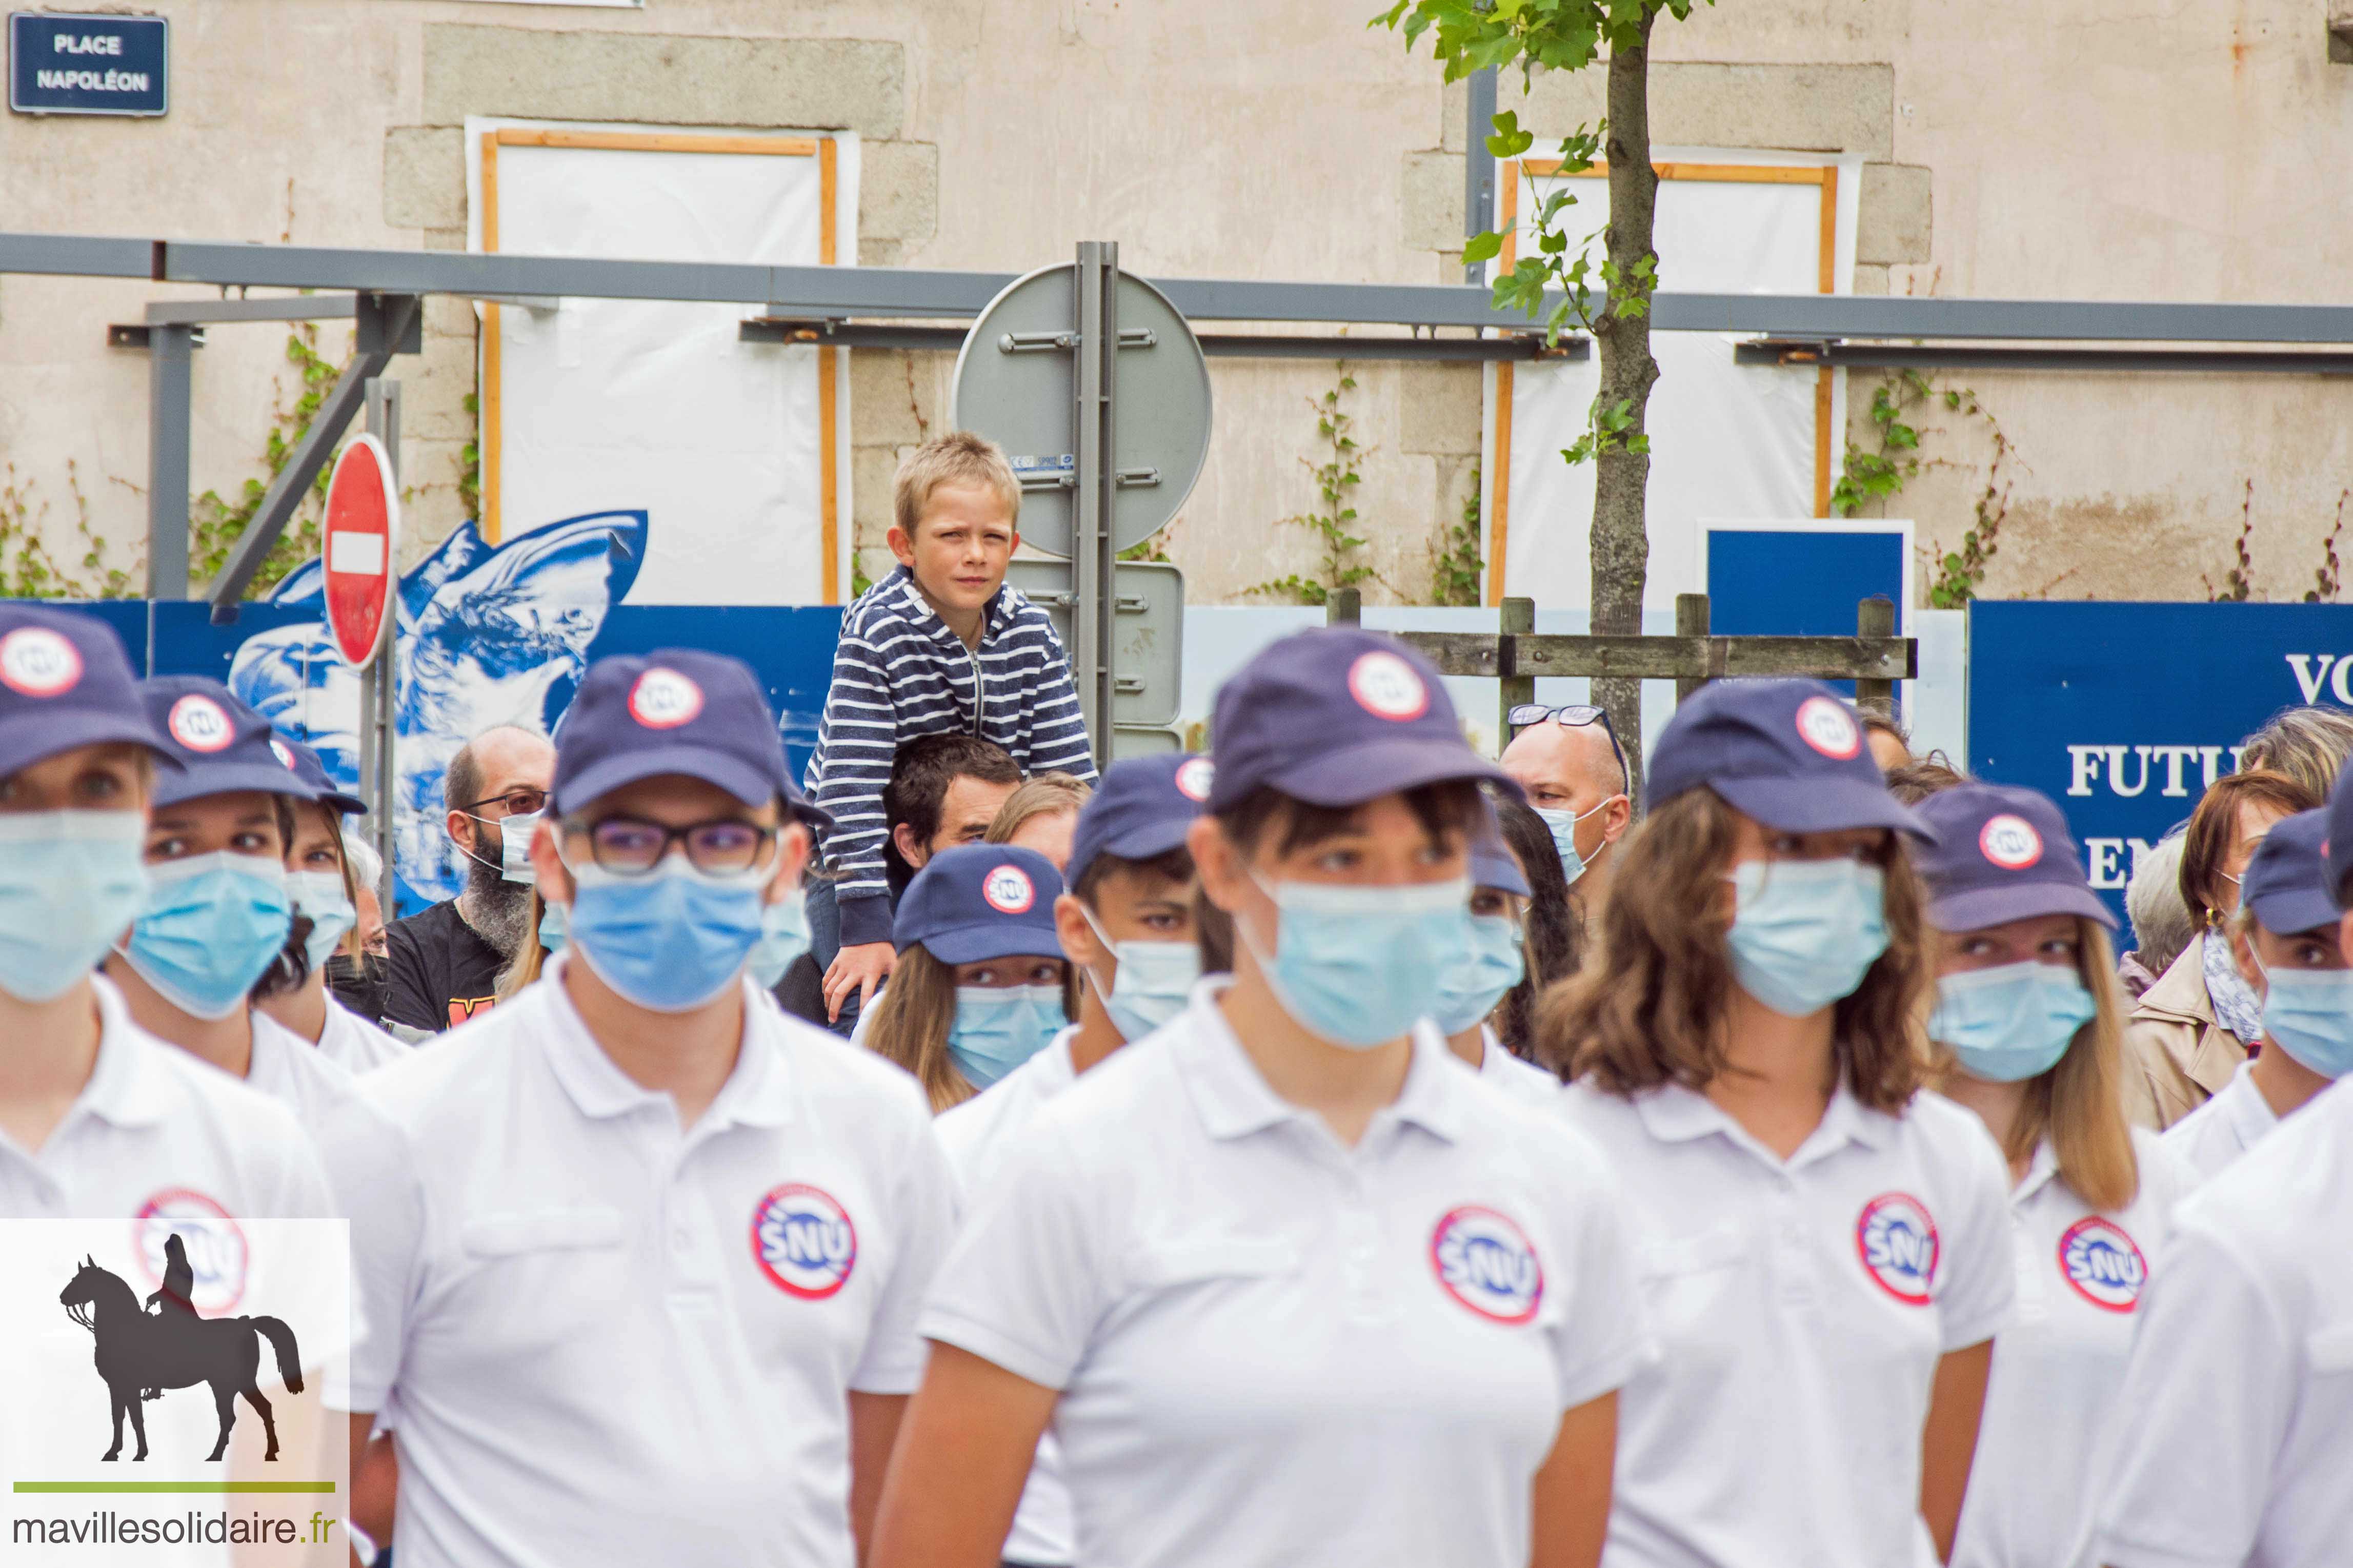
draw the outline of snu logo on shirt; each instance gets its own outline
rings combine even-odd
[[[1855,1228],[1858,1254],[1869,1276],[1894,1299],[1909,1306],[1928,1306],[1941,1246],[1935,1223],[1923,1203],[1903,1193],[1888,1193],[1872,1199],[1862,1210]]]
[[[2148,1274],[2146,1258],[2129,1235],[2112,1222],[2095,1215],[2078,1221],[2062,1236],[2058,1248],[2058,1266],[2073,1289],[2094,1306],[2117,1313],[2133,1313]]]
[[[822,1189],[801,1184],[786,1184],[769,1191],[754,1208],[751,1237],[754,1258],[771,1281],[791,1296],[805,1300],[822,1300],[836,1294],[849,1281],[857,1259],[857,1239],[854,1226],[845,1208]]]
[[[1544,1294],[1543,1270],[1535,1249],[1515,1223],[1499,1213],[1477,1205],[1453,1208],[1440,1219],[1431,1238],[1431,1266],[1441,1287],[1461,1304],[1485,1318],[1505,1324],[1523,1324],[1534,1319]]]

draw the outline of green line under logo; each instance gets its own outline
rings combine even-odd
[[[333,1494],[337,1489],[334,1481],[30,1481],[19,1480],[12,1484],[15,1493],[78,1494]]]

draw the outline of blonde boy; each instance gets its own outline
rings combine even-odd
[[[1004,748],[1026,774],[1060,770],[1092,782],[1094,770],[1067,656],[1044,613],[1002,581],[1018,536],[1019,486],[1000,447],[982,437],[961,431],[925,443],[903,462],[894,481],[893,522],[886,539],[899,565],[845,612],[816,753],[806,774],[807,793],[834,820],[823,842],[839,911],[839,948],[824,973],[828,1016],[845,1022],[845,1003],[861,1006],[892,966],[892,906],[881,858],[887,830],[881,799],[898,746],[921,735],[955,731],[978,735]],[[824,920],[813,907],[821,962]]]

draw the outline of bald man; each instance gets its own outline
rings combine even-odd
[[[1609,731],[1600,722],[1571,726],[1549,718],[1524,730],[1504,751],[1499,762],[1552,829],[1574,900],[1588,921],[1605,900],[1616,859],[1609,851],[1631,825],[1632,810],[1625,773]]]
[[[465,858],[467,881],[459,896],[386,926],[388,968],[385,1020],[438,1034],[491,1007],[498,974],[514,956],[530,931],[528,847],[553,776],[555,752],[544,735],[512,726],[500,726],[475,737],[452,756],[444,781],[447,833]]]

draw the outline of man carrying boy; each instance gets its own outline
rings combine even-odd
[[[1070,890],[1056,900],[1054,914],[1063,952],[1082,977],[1080,1021],[1062,1029],[1048,1046],[995,1085],[938,1118],[934,1126],[966,1200],[989,1181],[1038,1109],[1130,1041],[1140,1038],[1182,1011],[1201,969],[1194,926],[1195,872],[1185,837],[1208,795],[1211,763],[1202,756],[1163,756],[1115,762],[1078,818],[1068,869]],[[1002,1554],[1007,1562],[1051,1568],[1074,1561],[1074,1531],[1070,1496],[1060,1478],[1059,1450],[1050,1434],[1042,1439]]]
[[[886,537],[899,565],[845,613],[817,750],[805,776],[810,795],[834,820],[822,846],[838,879],[828,889],[839,904],[841,947],[823,980],[828,1016],[846,1025],[892,966],[892,908],[881,853],[887,832],[881,797],[898,747],[915,735],[955,731],[977,735],[1004,748],[1025,774],[1060,770],[1092,782],[1094,770],[1068,659],[1044,613],[1002,582],[1018,536],[1019,486],[1000,447],[961,431],[924,444],[902,465],[894,482],[893,524]]]

